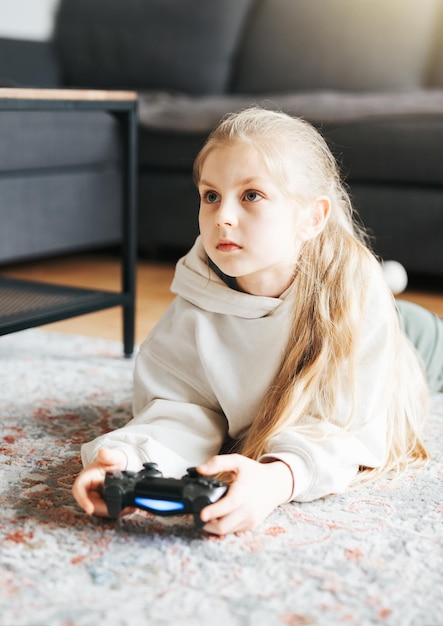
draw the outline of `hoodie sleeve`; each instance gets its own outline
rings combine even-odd
[[[379,467],[386,457],[386,435],[390,393],[387,381],[391,380],[390,369],[393,365],[395,335],[391,296],[383,292],[371,294],[365,316],[362,320],[356,366],[357,370],[355,379],[357,404],[351,424],[345,429],[341,426],[346,424],[351,411],[350,379],[344,367],[341,378],[339,400],[335,413],[330,422],[323,422],[313,416],[306,416],[298,424],[283,431],[270,440],[265,454],[260,460],[264,461],[276,458],[285,462],[293,472],[294,490],[291,499],[297,501],[310,501],[330,494],[343,492],[357,475],[360,466]]]
[[[144,462],[156,462],[165,476],[181,477],[188,467],[198,465],[219,452],[227,432],[227,422],[206,382],[196,351],[192,325],[187,323],[186,317],[174,303],[141,347],[136,359],[134,375],[133,419],[123,427],[100,437],[82,446],[82,458],[84,466],[92,463],[101,447],[118,448],[124,451],[128,460],[127,469],[134,471],[140,470]],[[181,318],[177,324],[177,317]]]

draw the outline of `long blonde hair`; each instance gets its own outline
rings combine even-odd
[[[319,235],[303,244],[296,272],[296,289],[291,336],[277,376],[266,395],[260,411],[242,441],[241,453],[256,460],[266,451],[268,441],[284,428],[290,428],[313,438],[318,437],[315,420],[327,422],[346,430],[352,428],[353,417],[358,411],[359,401],[353,383],[356,373],[356,353],[369,277],[381,269],[369,246],[365,231],[357,222],[350,198],[342,182],[337,164],[326,142],[315,128],[303,120],[280,112],[252,108],[227,116],[212,133],[197,157],[194,166],[194,179],[198,184],[203,164],[209,152],[219,145],[246,143],[258,150],[270,172],[289,196],[304,204],[320,196],[327,196],[331,203],[330,216],[324,229]],[[370,478],[393,469],[397,471],[428,457],[421,440],[421,433],[427,413],[427,388],[417,354],[401,332],[395,306],[392,300],[392,344],[390,369],[391,379],[381,381],[380,401],[388,412],[385,460],[379,468],[361,468],[360,478]],[[333,421],[340,394],[344,368],[348,377],[351,400],[351,409],[345,420],[338,424]],[[304,419],[307,415],[316,418],[307,423]],[[380,289],[387,288],[380,277]]]

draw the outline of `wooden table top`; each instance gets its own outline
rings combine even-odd
[[[136,101],[138,97],[137,92],[129,91],[96,90],[84,89],[45,89],[23,88],[0,88],[0,99],[45,100],[85,101],[101,101],[105,102],[122,101]]]

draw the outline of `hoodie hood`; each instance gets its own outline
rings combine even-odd
[[[178,261],[173,281],[171,285],[171,291],[199,308],[212,313],[226,314],[249,319],[265,317],[273,313],[287,298],[290,288],[279,298],[252,295],[231,289],[222,280],[209,266],[208,258],[199,236],[189,253]]]

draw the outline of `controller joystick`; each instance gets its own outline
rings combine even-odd
[[[203,508],[223,497],[229,488],[227,484],[214,478],[200,475],[196,468],[188,468],[187,474],[180,479],[164,478],[156,463],[145,463],[142,470],[138,473],[126,471],[107,473],[104,481],[103,495],[110,517],[117,517],[122,510],[127,507],[133,507],[148,511],[156,515],[166,516],[188,514],[193,514],[195,525],[200,527],[204,525],[200,518],[200,514]]]

